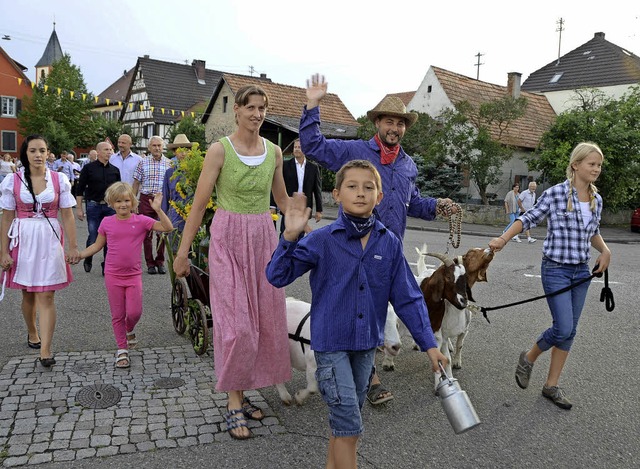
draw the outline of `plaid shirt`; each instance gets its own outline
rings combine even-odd
[[[547,236],[543,245],[543,255],[556,262],[564,264],[574,264],[587,263],[590,258],[591,237],[600,234],[599,227],[603,202],[600,195],[596,193],[596,210],[586,227],[583,221],[576,189],[573,188],[572,199],[573,211],[567,211],[567,206],[569,190],[569,180],[548,189],[540,196],[535,206],[518,218],[523,224],[523,232],[535,226],[547,217]]]
[[[150,195],[163,192],[162,191],[164,176],[167,170],[172,166],[170,160],[163,155],[159,161],[157,161],[151,155],[142,159],[135,170],[134,179],[140,182],[140,192],[143,194]]]

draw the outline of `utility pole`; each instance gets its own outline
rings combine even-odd
[[[255,70],[254,66],[250,65],[249,68],[250,76],[253,76],[254,72],[255,74]]]
[[[484,56],[484,54],[482,54],[479,52],[475,55],[477,58],[477,63],[473,65],[477,67],[477,75],[476,79],[479,80],[479,76],[480,66],[485,64],[480,62],[482,56]]]
[[[556,30],[559,34],[558,56],[558,60],[560,59],[561,53],[561,43],[562,31],[564,30],[564,26],[565,20],[564,22],[563,18],[559,18],[556,22],[558,26]]]

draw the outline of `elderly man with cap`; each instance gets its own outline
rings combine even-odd
[[[167,170],[165,174],[162,190],[163,197],[162,204],[162,210],[167,214],[177,231],[181,233],[185,225],[185,221],[170,204],[171,201],[186,202],[175,188],[179,181],[178,177],[172,179],[177,166],[186,156],[189,150],[193,145],[189,140],[185,134],[177,134],[173,142],[167,145],[167,149],[173,151],[175,155],[172,159],[172,167]],[[177,244],[174,246],[173,238],[170,246],[175,247],[174,252],[177,248]]]
[[[358,159],[367,160],[374,164],[381,176],[384,196],[377,208],[378,216],[382,223],[402,241],[406,227],[407,216],[430,220],[436,218],[436,206],[446,206],[452,204],[451,199],[436,199],[428,197],[422,197],[415,183],[418,173],[416,163],[403,150],[400,143],[407,129],[417,121],[418,115],[414,112],[407,112],[405,105],[399,98],[387,96],[373,109],[368,112],[367,116],[375,126],[378,132],[369,140],[341,140],[327,139],[321,134],[319,104],[327,93],[327,83],[322,75],[316,74],[307,83],[307,102],[300,121],[299,134],[303,153],[309,158],[332,171],[337,171],[348,161]],[[382,386],[376,373],[372,380],[367,397],[371,405],[377,405],[394,398],[393,394]],[[452,205],[451,209],[455,214],[456,210]]]

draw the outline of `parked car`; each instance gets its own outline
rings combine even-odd
[[[630,227],[631,231],[636,232],[640,232],[640,208],[637,208],[633,213],[631,218]]]

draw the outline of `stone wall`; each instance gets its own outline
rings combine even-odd
[[[464,214],[463,223],[492,225],[499,226],[508,224],[508,218],[504,212],[504,207],[495,205],[486,206],[482,205],[473,204],[463,205]],[[633,210],[622,210],[615,212],[605,209],[603,211],[601,225],[629,225]],[[323,192],[323,204],[330,207],[337,206],[330,192]],[[543,222],[542,226],[546,225]]]

